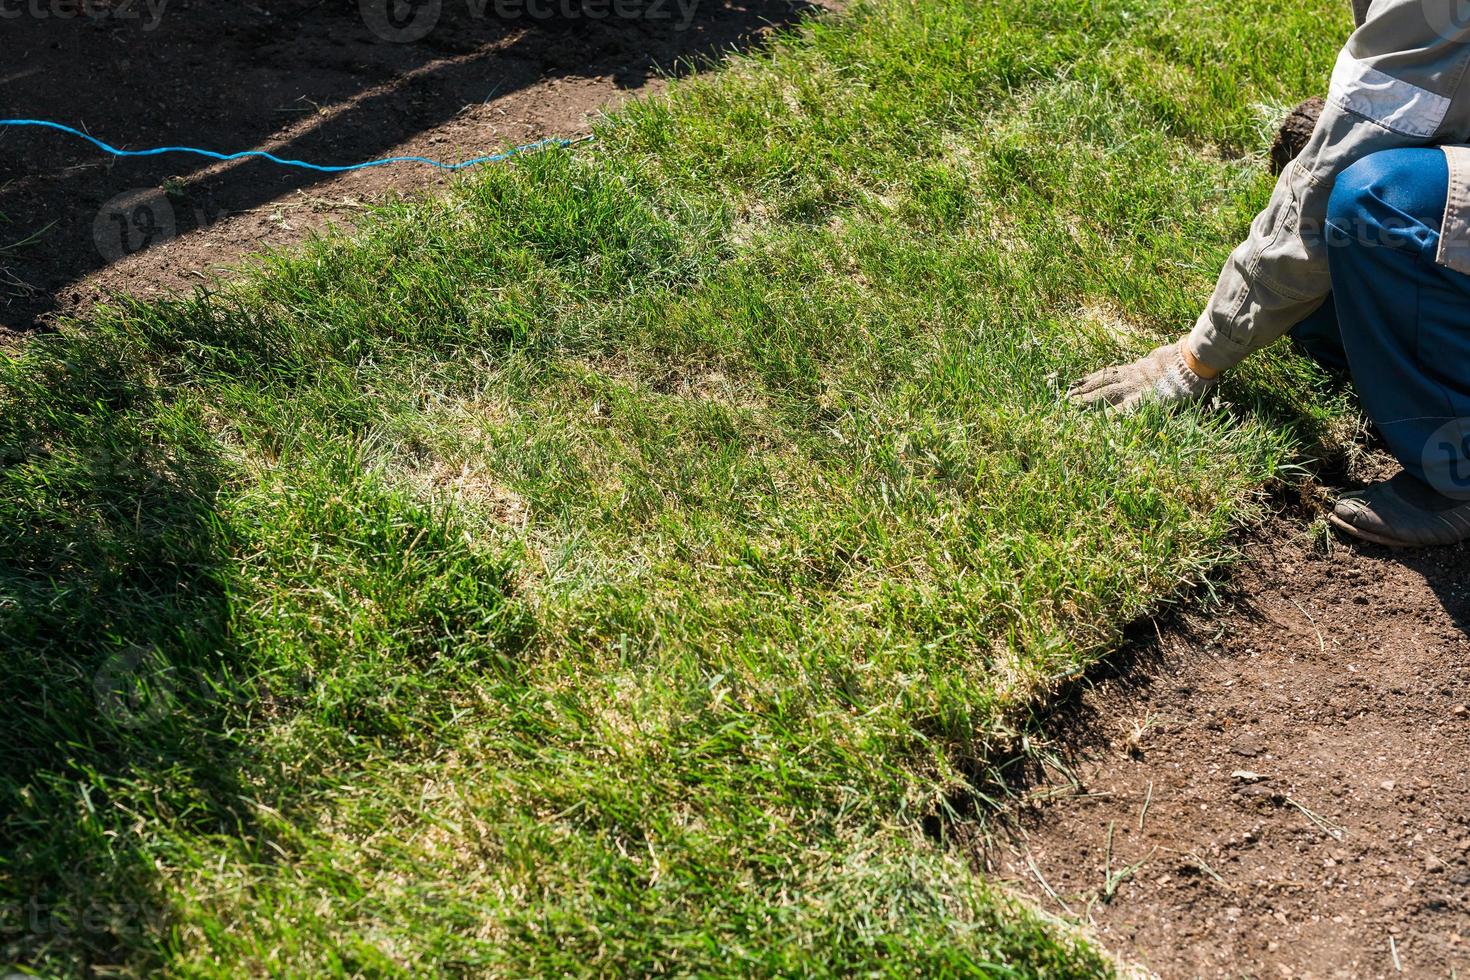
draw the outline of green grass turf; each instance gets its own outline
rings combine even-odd
[[[1107,418],[1063,405],[1057,389],[1079,372],[1187,329],[1224,258],[1270,190],[1259,156],[1286,105],[1322,89],[1348,20],[1335,0],[871,0],[605,120],[593,145],[477,172],[446,197],[387,209],[358,234],[276,257],[213,296],[105,310],[0,362],[0,672],[8,708],[0,717],[0,899],[6,959],[45,973],[295,974],[1096,975],[1110,971],[1101,954],[1011,902],[936,834],[1025,728],[1027,713],[1116,642],[1124,625],[1188,588],[1229,554],[1229,534],[1299,447],[1330,438],[1343,406],[1312,392],[1317,378],[1290,357],[1264,359],[1226,386],[1235,409]]]

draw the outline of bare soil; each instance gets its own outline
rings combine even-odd
[[[1274,175],[1280,175],[1305,148],[1314,133],[1326,104],[1324,98],[1314,97],[1300,104],[1284,120],[1269,152],[1269,170]]]
[[[1125,652],[1088,680],[1045,726],[1058,751],[1057,764],[1019,778],[1027,799],[1008,831],[975,848],[978,858],[1044,908],[1080,920],[1110,949],[1167,977],[1447,977],[1470,973],[1470,782],[1465,762],[1470,739],[1470,547],[1416,553],[1354,546],[1313,534],[1298,502],[1253,537],[1220,609],[1138,626]]]
[[[403,154],[454,162],[545,138],[585,135],[592,114],[735,49],[757,45],[768,30],[791,24],[813,7],[803,0],[513,0],[253,0],[17,0],[0,11],[0,117],[42,118],[73,125],[125,150],[183,144],[226,152],[263,148],[284,156],[332,166]],[[187,155],[118,161],[65,134],[15,128],[0,131],[0,332],[26,333],[112,293],[140,296],[191,289],[266,246],[289,244],[330,223],[351,224],[373,200],[431,190],[454,178],[424,166],[396,166],[335,176],[284,169],[260,161],[219,164]],[[379,8],[392,2],[407,24],[420,8],[439,6],[434,28],[412,44],[384,39]]]

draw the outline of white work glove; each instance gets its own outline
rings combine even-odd
[[[1072,403],[1085,406],[1104,405],[1126,413],[1134,411],[1145,403],[1156,402],[1164,404],[1197,400],[1206,395],[1215,385],[1216,380],[1202,378],[1187,365],[1181,348],[1182,340],[1155,350],[1140,360],[1128,365],[1107,368],[1089,375],[1072,385],[1067,394]]]

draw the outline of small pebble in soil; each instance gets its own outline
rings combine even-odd
[[[1266,750],[1265,742],[1258,736],[1246,733],[1240,736],[1234,740],[1231,746],[1231,751],[1238,755],[1246,757],[1256,757]]]

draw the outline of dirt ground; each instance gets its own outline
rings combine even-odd
[[[223,151],[267,149],[282,156],[333,165],[403,154],[455,161],[550,137],[575,137],[588,131],[590,114],[660,85],[660,78],[752,44],[812,8],[801,0],[271,0],[14,0],[0,8],[0,117],[48,119],[72,125],[125,150],[183,144]],[[218,165],[191,155],[117,161],[72,136],[29,129],[0,130],[0,332],[24,333],[112,292],[145,295],[201,285],[214,272],[270,245],[290,244],[329,222],[349,225],[371,200],[432,189],[453,178],[428,168],[402,165],[332,177],[253,161]]]
[[[1011,829],[974,850],[978,859],[1051,912],[1080,919],[1111,950],[1166,977],[1448,977],[1470,973],[1470,781],[1465,762],[1470,733],[1470,547],[1416,553],[1324,542],[1297,503],[1249,540],[1245,561],[1216,613],[1193,612],[1139,627],[1130,644],[1046,722],[1061,764],[1023,782],[1030,800]]]

